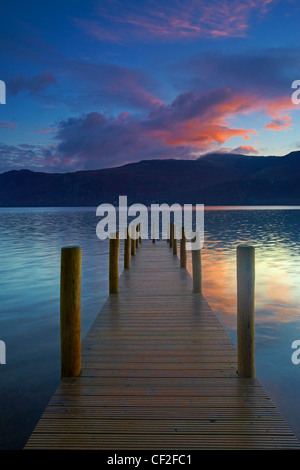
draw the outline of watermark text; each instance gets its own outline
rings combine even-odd
[[[6,346],[4,341],[0,340],[0,364],[6,364]]]
[[[296,80],[294,81],[293,82],[291,88],[296,90],[292,93],[292,95],[291,100],[292,98],[292,103],[295,105],[299,105],[300,103],[300,80]]]
[[[139,238],[148,239],[150,234],[150,239],[168,239],[170,227],[171,215],[173,215],[174,231],[175,229],[174,238],[180,240],[182,237],[182,227],[184,227],[186,239],[188,243],[187,249],[201,249],[204,242],[204,204],[198,204],[194,205],[190,204],[181,205],[176,203],[169,205],[165,203],[161,204],[152,204],[148,209],[144,204],[137,203],[127,206],[127,196],[119,196],[119,205],[118,209],[111,204],[103,204],[99,205],[95,214],[102,219],[97,223],[96,232],[97,236],[101,241],[114,236],[118,230],[120,239],[127,238],[128,231],[131,238],[135,239]],[[128,225],[128,218],[133,218]],[[139,230],[132,230],[138,225]]]
[[[298,365],[300,362],[300,340],[294,340],[291,346],[292,349],[296,349],[295,350],[292,355],[291,358],[293,364]]]
[[[4,81],[0,80],[0,104],[6,104],[6,86]]]

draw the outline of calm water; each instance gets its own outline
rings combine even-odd
[[[1,385],[0,396],[1,410],[0,433],[0,449],[18,449],[22,448],[60,381],[59,300],[60,251],[62,246],[75,244],[82,246],[82,337],[84,337],[107,296],[108,290],[108,243],[97,239],[95,231],[98,220],[94,208],[42,208],[38,209],[0,209],[0,339],[5,341],[7,350],[7,365],[0,365]],[[203,293],[236,344],[236,290],[235,265],[236,245],[241,242],[253,242],[256,247],[256,362],[257,376],[296,434],[300,439],[300,401],[298,393],[300,386],[300,366],[293,365],[291,359],[293,341],[300,338],[300,241],[300,208],[208,208],[205,212],[205,241],[203,249]],[[122,263],[122,247],[121,243],[120,268]]]

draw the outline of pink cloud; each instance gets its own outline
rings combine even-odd
[[[70,118],[66,121],[60,123],[58,132],[55,137],[59,144],[56,156],[63,166],[70,168],[98,168],[153,158],[192,158],[200,153],[209,151],[213,148],[221,148],[233,137],[238,137],[246,141],[259,134],[257,129],[234,126],[231,122],[240,115],[261,112],[272,118],[272,123],[265,127],[279,130],[279,126],[286,129],[291,123],[291,118],[286,114],[285,109],[290,104],[283,98],[279,98],[275,101],[270,98],[263,98],[254,94],[238,92],[227,88],[221,88],[201,93],[195,90],[180,94],[172,103],[159,105],[146,116],[142,117],[133,115],[125,111],[116,117],[108,117],[95,112],[76,118]],[[258,150],[250,144],[242,144],[233,151],[248,154],[257,154]],[[276,120],[274,115],[282,117]]]
[[[258,150],[251,145],[240,145],[240,146],[233,150],[233,153],[252,154],[257,154],[258,152]]]
[[[288,128],[292,124],[290,116],[283,116],[282,119],[275,119],[273,120],[268,124],[264,126],[264,129],[269,129],[275,131],[280,131]]]
[[[267,104],[266,109],[267,114],[273,118],[272,121],[264,126],[264,129],[267,129],[275,131],[280,131],[286,129],[292,125],[292,120],[291,116],[287,115],[286,112],[294,109],[293,104],[289,98],[285,97],[280,97],[275,100],[272,100]]]
[[[88,34],[102,41],[127,41],[137,37],[144,40],[155,39],[173,41],[179,38],[188,38],[209,37],[213,38],[245,36],[250,24],[252,14],[266,14],[268,10],[275,2],[271,0],[217,0],[213,2],[206,0],[199,1],[193,0],[186,2],[179,0],[163,4],[157,1],[143,1],[142,5],[124,0],[117,0],[114,2],[102,1],[97,4],[97,19],[89,20],[74,19],[75,24]]]
[[[204,93],[199,93],[195,91],[186,92],[178,96],[171,105],[158,108],[155,112],[151,113],[146,124],[148,135],[152,134],[154,138],[160,138],[165,145],[176,146],[186,146],[193,147],[195,151],[199,150],[204,151],[209,150],[212,145],[217,144],[223,144],[232,137],[237,136],[247,140],[252,136],[258,133],[253,129],[237,128],[232,126],[227,120],[241,113],[250,112],[254,110],[253,98],[247,94],[239,94],[227,88],[223,88]]]
[[[84,82],[89,85],[93,98],[94,104],[97,97],[102,105],[104,103],[109,105],[117,103],[118,107],[122,106],[147,110],[163,104],[162,100],[158,96],[157,91],[160,87],[155,80],[146,72],[138,68],[130,68],[114,64],[72,61],[69,64],[68,74],[76,77],[77,81]]]
[[[94,37],[99,40],[102,41],[119,42],[119,35],[117,31],[109,31],[100,25],[98,21],[94,20],[87,20],[83,18],[74,18],[74,24],[87,34]]]
[[[57,131],[57,129],[42,129],[38,131],[39,133],[43,134],[47,134],[56,133]]]
[[[257,149],[248,143],[252,136],[259,135],[255,128],[238,127],[236,123],[239,116],[254,113],[262,113],[273,120],[264,127],[274,130],[291,126],[291,119],[287,113],[291,102],[282,96],[275,100],[271,97],[263,97],[254,93],[234,90],[226,87],[203,92],[192,90],[180,94],[169,104],[165,104],[160,101],[143,115],[124,110],[115,117],[93,112],[76,117],[71,117],[59,123],[53,141],[58,146],[51,148],[47,155],[43,149],[26,148],[10,149],[9,156],[17,161],[22,151],[33,163],[36,155],[40,166],[43,159],[47,167],[74,170],[109,167],[131,162],[154,158],[194,158],[201,153],[217,150],[226,146],[232,137],[237,137],[246,142],[233,150],[239,153],[258,153]],[[42,133],[54,132],[49,122],[49,128],[41,129]],[[136,83],[129,78],[128,83]],[[111,75],[110,70],[105,80]],[[9,123],[2,123],[2,128]]]
[[[294,110],[295,107],[290,97],[288,96],[281,96],[268,102],[267,105],[266,109],[269,115],[276,119],[277,118],[278,118],[282,115],[283,111]]]
[[[7,127],[11,129],[12,130],[16,130],[17,126],[16,124],[12,123],[0,122],[0,128],[4,128]]]
[[[70,118],[60,124],[56,138],[59,142],[57,154],[64,166],[79,168],[111,166],[130,161],[153,158],[191,158],[198,152],[208,151],[213,145],[226,143],[231,137],[240,137],[245,140],[256,134],[255,129],[236,128],[227,123],[226,118],[241,109],[241,103],[249,102],[249,97],[238,97],[230,90],[225,88],[206,93],[188,92],[178,96],[170,105],[162,105],[142,119],[132,116],[126,112],[120,114],[117,118],[107,117],[95,112],[84,115],[79,118]]]

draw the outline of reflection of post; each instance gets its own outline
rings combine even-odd
[[[193,283],[193,292],[196,293],[202,293],[202,274],[201,259],[200,238],[200,233],[196,232],[195,238],[192,242],[192,261]]]
[[[6,346],[4,341],[0,340],[0,364],[6,364]]]
[[[250,245],[240,244],[237,248],[237,331],[238,353],[238,373],[240,377],[251,378],[255,378],[255,327],[254,308],[255,286],[255,247]]]
[[[173,254],[176,255],[177,255],[177,225],[174,224],[173,227]]]
[[[74,377],[80,375],[81,371],[81,247],[65,247],[61,249],[61,273],[60,296],[60,315],[61,337],[61,377]]]
[[[119,232],[110,235],[110,239],[109,260],[109,294],[118,293],[119,281]]]
[[[182,268],[186,268],[186,240],[185,229],[186,228],[182,227],[182,234],[180,242],[180,267]]]
[[[124,249],[124,269],[129,269],[130,267],[130,240],[128,226],[125,230]]]

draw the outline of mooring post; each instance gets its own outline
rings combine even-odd
[[[156,243],[156,238],[155,240],[156,232],[156,226],[155,222],[153,222],[152,227],[152,243]]]
[[[118,293],[119,281],[119,232],[110,234],[109,239],[109,294]]]
[[[80,375],[81,371],[81,256],[82,252],[80,247],[76,246],[61,248],[61,268],[60,291],[60,327],[61,349],[61,377],[75,377]]]
[[[169,245],[171,249],[173,245],[173,243],[174,230],[174,225],[171,221],[170,224],[170,236]]]
[[[202,276],[201,257],[200,238],[200,234],[198,231],[192,243],[192,262],[193,284],[193,292],[196,293],[202,293]]]
[[[186,251],[186,240],[185,229],[186,228],[182,227],[182,231],[180,243],[180,267],[182,268],[186,268],[186,262],[187,258]]]
[[[129,269],[130,267],[130,239],[128,227],[125,229],[124,248],[124,269]]]
[[[168,222],[167,231],[167,241],[166,239],[167,243],[170,243],[170,222]]]
[[[253,245],[241,244],[237,246],[237,332],[238,354],[238,376],[246,378],[255,378],[255,315],[254,311],[255,293],[255,249]]]
[[[135,227],[136,232],[135,237],[136,235],[136,241],[135,239],[136,243],[136,248],[140,247],[139,246],[139,234],[138,236],[139,229],[139,225],[138,223]]]
[[[136,242],[135,238],[136,230],[136,226],[134,225],[132,226],[131,227],[131,232],[130,236],[131,240],[131,256],[135,256],[136,252]]]
[[[173,254],[176,255],[177,255],[177,225],[174,224],[173,227]]]
[[[139,244],[142,244],[142,223],[139,223]]]

